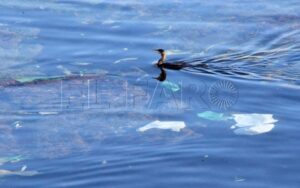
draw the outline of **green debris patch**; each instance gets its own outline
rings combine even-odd
[[[38,82],[43,81],[47,81],[56,80],[64,78],[65,77],[59,76],[49,76],[51,77],[44,76],[38,77],[40,76],[36,76],[34,77],[22,77],[15,79],[18,83],[23,84]]]
[[[225,121],[229,119],[233,119],[232,118],[231,116],[226,116],[222,113],[215,112],[211,111],[203,111],[205,112],[198,113],[197,116],[201,118],[213,121]]]
[[[14,163],[19,162],[25,159],[25,158],[20,155],[16,155],[18,156],[4,157],[0,157],[0,165],[4,164],[5,163]]]
[[[176,92],[180,90],[180,86],[177,84],[169,81],[165,81],[160,84],[165,88],[170,90],[174,92]]]

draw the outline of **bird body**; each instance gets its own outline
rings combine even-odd
[[[161,71],[160,75],[159,76],[154,79],[156,79],[162,82],[162,81],[166,80],[166,75],[167,77],[166,72],[162,67],[159,67]]]
[[[166,58],[166,54],[165,50],[161,49],[158,49],[154,51],[157,51],[161,56],[161,57],[156,64],[159,68],[163,68],[175,70],[179,70],[187,66],[186,63],[182,62],[176,63],[167,63],[165,62]]]
[[[159,76],[154,79],[156,79],[162,82],[162,81],[166,80],[166,71],[163,69],[180,70],[183,68],[189,67],[194,68],[206,68],[208,67],[207,64],[203,63],[198,65],[192,65],[182,61],[180,61],[172,63],[166,63],[166,54],[165,50],[161,49],[157,49],[154,51],[157,51],[161,56],[161,57],[156,64],[156,65],[160,70],[161,72]]]
[[[182,62],[178,63],[164,63],[160,65],[157,66],[168,69],[176,70],[180,70],[185,67],[187,67],[186,63],[181,63]]]

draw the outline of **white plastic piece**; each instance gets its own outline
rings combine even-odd
[[[21,172],[24,172],[27,168],[27,166],[25,165],[21,168]]]
[[[279,121],[273,118],[273,114],[233,114],[233,118],[236,122],[237,123],[231,127],[237,128],[234,131],[235,134],[242,135],[256,135],[269,132],[275,127],[274,123]]]
[[[139,59],[135,57],[129,57],[131,58],[126,58],[120,59],[115,61],[114,64],[117,64],[123,62],[130,61],[134,61]]]
[[[166,130],[168,129],[175,132],[180,132],[180,130],[186,127],[185,122],[181,121],[162,121],[156,120],[138,129],[137,131],[142,132],[144,132],[150,129],[162,129]]]

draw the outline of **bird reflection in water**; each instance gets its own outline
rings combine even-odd
[[[215,66],[213,65],[223,61],[225,61],[223,59],[219,59],[215,57],[211,59],[207,60],[201,60],[197,59],[191,60],[187,62],[183,61],[176,61],[171,63],[167,62],[166,61],[166,51],[163,49],[155,49],[154,51],[158,52],[161,56],[156,65],[160,70],[160,75],[154,79],[156,79],[162,82],[162,81],[166,80],[167,74],[165,70],[166,69],[175,70],[179,70],[184,69],[191,72],[198,72],[208,74],[224,75],[231,76],[237,76],[241,77],[250,75],[249,74],[249,73],[230,67]],[[207,62],[210,62],[210,66],[208,66]],[[231,60],[234,61],[234,59]]]

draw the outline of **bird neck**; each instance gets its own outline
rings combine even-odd
[[[161,59],[160,57],[159,62],[160,64],[164,63],[164,62],[166,59],[166,54],[165,53],[161,53]]]

